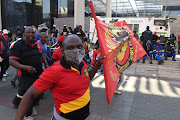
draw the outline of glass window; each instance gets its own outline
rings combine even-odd
[[[36,1],[35,5],[42,6],[42,0],[36,0]]]
[[[50,0],[42,0],[43,10],[43,19],[48,18],[49,18],[50,12]]]
[[[67,6],[68,3],[67,2],[69,1],[65,0],[58,0],[58,13],[60,18],[63,14],[63,16],[67,16],[68,11]]]
[[[134,24],[134,30],[133,31],[139,32],[139,24]]]
[[[114,23],[114,21],[110,21],[109,23]]]
[[[161,26],[165,26],[165,20],[154,20],[154,25]]]
[[[68,7],[68,17],[74,17],[74,0],[68,0],[67,7],[68,5],[67,9]],[[64,1],[65,0],[63,0],[63,1]]]
[[[128,25],[131,29],[132,31],[133,29],[133,24],[128,24]]]
[[[32,3],[32,0],[15,0],[13,1],[20,2],[27,2]]]

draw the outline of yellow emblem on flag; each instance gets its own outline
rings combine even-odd
[[[133,61],[134,55],[133,46],[131,42],[129,41],[125,41],[127,42],[122,43],[118,48],[116,51],[116,53],[114,55],[114,63],[119,72],[121,73],[131,65]]]

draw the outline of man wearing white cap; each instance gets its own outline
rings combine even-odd
[[[4,63],[4,68],[3,66],[4,70],[3,76],[7,76],[6,72],[9,67],[9,46],[10,40],[8,36],[8,32],[7,29],[4,29],[3,32],[2,42],[3,42],[5,49],[3,53],[3,57],[5,62]]]
[[[52,39],[53,44],[55,44],[57,42],[58,38],[58,30],[56,29],[56,25],[53,25],[53,27],[51,31]]]

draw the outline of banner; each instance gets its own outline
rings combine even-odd
[[[93,5],[93,4],[92,0],[89,4],[90,7],[94,18],[98,37],[98,39],[100,47],[101,55],[106,57],[103,61],[103,65],[104,75],[106,90],[106,97],[108,104],[109,105],[112,98],[115,90],[117,86],[118,81],[122,72],[127,69],[127,68],[146,54],[145,50],[143,48],[140,43],[134,35],[134,34],[130,28],[125,21],[121,21],[115,22],[109,25],[101,21],[96,17]]]

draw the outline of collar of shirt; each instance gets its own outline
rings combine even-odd
[[[81,61],[79,69],[80,68],[78,71],[76,68],[75,68],[69,65],[65,60],[64,56],[63,55],[60,61],[60,63],[62,66],[63,67],[66,69],[70,69],[79,73],[80,75],[81,73],[81,71],[84,65],[83,61],[82,63]]]
[[[26,44],[30,45],[32,47],[36,44],[37,44],[35,40],[33,43],[33,44],[28,43],[25,39],[22,40],[24,40]]]

